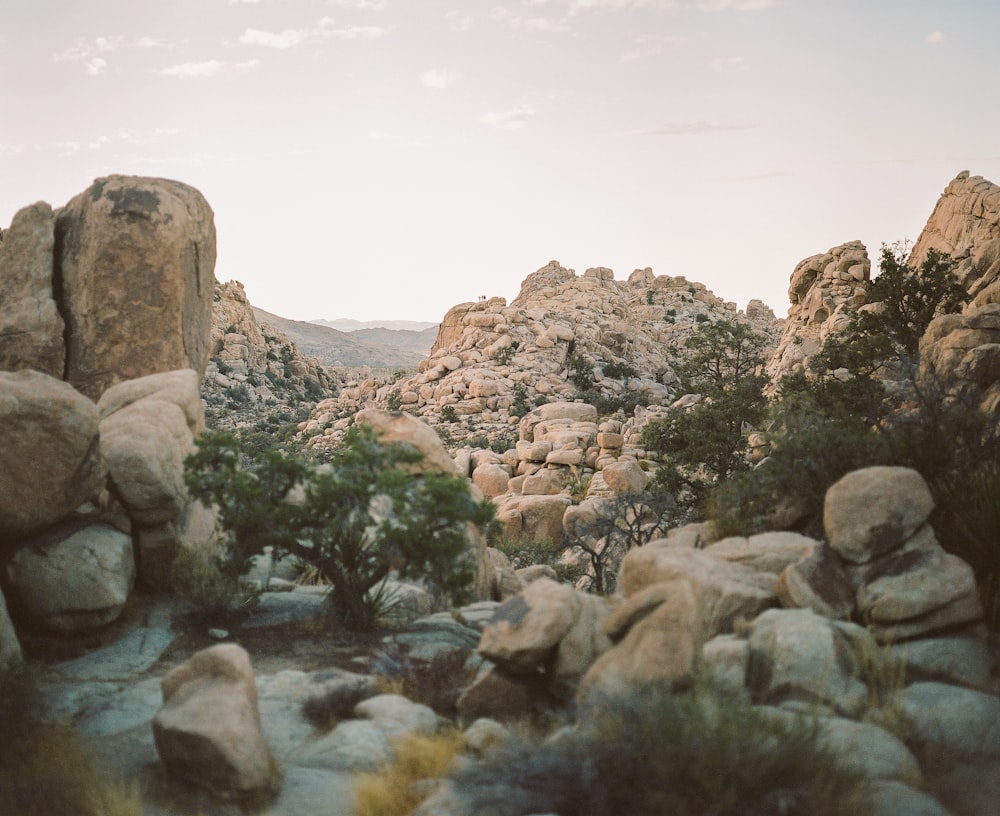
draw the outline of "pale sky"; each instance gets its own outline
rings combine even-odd
[[[7,226],[18,208],[40,199],[59,207],[101,175],[119,173],[176,178],[200,189],[216,213],[219,280],[241,279],[253,304],[288,318],[439,320],[450,306],[487,294],[514,298],[524,277],[554,258],[577,271],[610,266],[620,280],[639,267],[698,281],[741,308],[755,296],[785,315],[788,278],[798,260],[849,240],[863,239],[874,259],[881,243],[917,237],[943,188],[961,169],[1000,182],[1000,3],[994,0],[155,0],[0,0],[0,225]]]

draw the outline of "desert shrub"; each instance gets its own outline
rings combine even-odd
[[[638,376],[638,370],[633,366],[627,363],[620,363],[615,361],[611,361],[603,365],[602,370],[603,375],[612,379],[623,380],[629,379]]]
[[[245,383],[237,383],[228,389],[227,396],[230,407],[239,407],[248,404],[251,400],[251,394],[248,387]]]
[[[592,388],[594,381],[594,372],[592,366],[582,354],[574,353],[568,358],[567,367],[568,372],[567,376],[568,380],[576,386],[580,391],[585,392]]]
[[[484,434],[478,434],[469,437],[465,440],[466,444],[475,449],[485,449],[490,448],[490,439]]]
[[[530,411],[531,407],[527,398],[527,388],[523,383],[519,382],[513,385],[512,390],[513,401],[510,410],[511,414],[521,417]]]
[[[516,740],[479,763],[469,763],[452,774],[458,795],[472,812],[511,816],[532,812],[572,813],[581,816],[659,816],[777,814],[812,816],[865,813],[860,801],[865,787],[860,775],[844,769],[820,741],[818,723],[803,717],[779,717],[751,705],[745,698],[716,696],[702,691],[684,694],[651,691],[605,700],[585,713],[586,720],[560,740],[539,745]]]
[[[584,569],[576,564],[563,562],[560,558],[561,551],[548,538],[540,539],[531,538],[517,539],[511,538],[503,534],[498,526],[489,537],[490,546],[502,552],[507,556],[515,570],[537,565],[543,565],[551,567],[560,581],[575,584],[583,575]]]
[[[394,744],[395,759],[378,773],[360,775],[354,786],[356,816],[404,816],[412,812],[424,797],[419,781],[444,777],[463,746],[461,732],[448,731],[432,736],[410,734]]]
[[[327,464],[320,469],[293,455],[275,450],[265,451],[256,461],[245,463],[237,438],[225,433],[204,434],[197,442],[198,450],[185,461],[185,482],[192,497],[219,508],[219,523],[228,536],[223,571],[236,577],[244,572],[250,558],[270,546],[276,560],[289,553],[318,568],[333,587],[331,597],[335,612],[344,624],[357,629],[373,628],[377,611],[365,598],[395,569],[401,578],[433,576],[436,589],[458,600],[469,592],[474,568],[468,544],[467,525],[485,526],[493,516],[493,505],[475,500],[460,477],[428,472],[417,478],[404,469],[422,459],[422,454],[406,446],[380,444],[373,428],[353,425]],[[297,492],[301,498],[288,501]]]
[[[323,693],[307,697],[302,704],[302,714],[317,728],[325,731],[331,729],[340,721],[351,717],[357,704],[379,692],[377,688],[364,680],[336,685]]]
[[[371,674],[377,678],[381,689],[387,693],[401,694],[411,700],[428,706],[442,716],[457,717],[457,699],[475,677],[475,669],[467,664],[472,650],[460,649],[438,652],[429,661],[411,657],[408,645],[393,641],[380,648],[373,654],[369,665]]]
[[[32,671],[21,664],[0,668],[0,785],[0,811],[6,816],[137,816],[141,813],[138,790],[103,777],[93,765],[88,749],[78,734],[68,726],[44,721],[42,700]]]
[[[499,454],[503,454],[507,451],[515,448],[519,437],[517,429],[510,429],[507,431],[496,435],[490,442],[489,446],[492,451]]]
[[[708,322],[710,318],[707,314],[703,313],[698,313],[695,317],[696,323],[703,323]]]
[[[207,621],[234,620],[251,612],[259,604],[260,590],[249,585],[225,565],[224,559],[206,549],[182,547],[171,566],[170,583],[172,590],[190,605],[192,616]]]
[[[937,505],[931,520],[938,538],[944,548],[969,563],[975,574],[989,627],[995,631],[1000,630],[1000,464],[992,460],[971,471],[957,473],[951,477],[931,484]]]
[[[394,389],[388,394],[386,401],[386,408],[390,411],[397,412],[401,410],[402,404],[402,399],[400,391],[398,389]]]
[[[458,421],[459,417],[454,406],[449,404],[444,406],[440,411],[439,418],[441,422],[454,423]]]
[[[509,365],[513,359],[519,346],[519,342],[515,340],[508,346],[495,350],[491,356],[492,361],[498,365],[505,366]]]

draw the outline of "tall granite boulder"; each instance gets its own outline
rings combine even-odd
[[[93,496],[102,487],[106,472],[98,441],[98,409],[94,403],[65,383],[37,371],[26,370],[15,372],[0,372],[0,543],[15,543],[19,538],[53,524]]]
[[[32,369],[62,379],[65,364],[64,324],[58,310],[53,290],[53,260],[55,217],[48,203],[38,202],[22,209],[16,213],[0,244],[0,283],[3,307],[0,311],[0,370]]]
[[[57,267],[61,270],[63,309],[67,324],[67,380],[83,393],[94,399],[113,384],[157,372],[192,367],[201,378],[208,360],[216,248],[213,212],[198,190],[177,181],[111,175],[100,179],[66,205],[56,220]]]

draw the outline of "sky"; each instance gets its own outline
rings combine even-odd
[[[524,278],[553,258],[578,271],[604,265],[624,280],[636,267],[700,282],[741,308],[757,297],[785,316],[789,276],[799,260],[848,241],[862,239],[875,259],[881,243],[917,238],[944,186],[963,169],[1000,183],[1000,3],[991,0],[160,0],[0,0],[0,227],[20,208],[40,199],[60,207],[99,176],[117,173],[175,178],[201,190],[216,214],[219,281],[241,280],[253,305],[288,318],[440,320],[451,306],[486,295],[514,299]]]

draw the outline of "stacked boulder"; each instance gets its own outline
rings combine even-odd
[[[541,580],[503,603],[484,629],[478,652],[494,664],[466,693],[462,715],[511,719],[529,712],[539,699],[588,702],[653,688],[684,690],[700,675],[721,692],[743,694],[778,717],[805,710],[820,717],[820,735],[871,781],[878,796],[897,803],[918,794],[907,787],[926,775],[963,802],[988,802],[999,790],[1000,710],[982,611],[970,567],[941,548],[928,521],[934,503],[919,473],[905,468],[874,467],[849,473],[827,491],[824,520],[829,544],[786,531],[727,539],[694,550],[686,536],[672,535],[632,550],[622,563],[616,595],[601,604],[600,614],[581,613],[578,592]],[[960,791],[961,770],[970,766],[985,771],[981,789]],[[597,628],[581,632],[584,621]],[[879,725],[897,723],[889,732]]]
[[[4,565],[4,585],[15,609],[58,631],[72,631],[105,624],[119,615],[137,574],[159,584],[182,541],[207,540],[214,525],[187,502],[181,463],[205,424],[198,386],[207,362],[215,253],[213,214],[202,196],[191,187],[168,180],[114,176],[100,179],[56,214],[46,203],[33,204],[17,213],[0,246],[0,281],[6,306],[0,331],[0,547]]]

